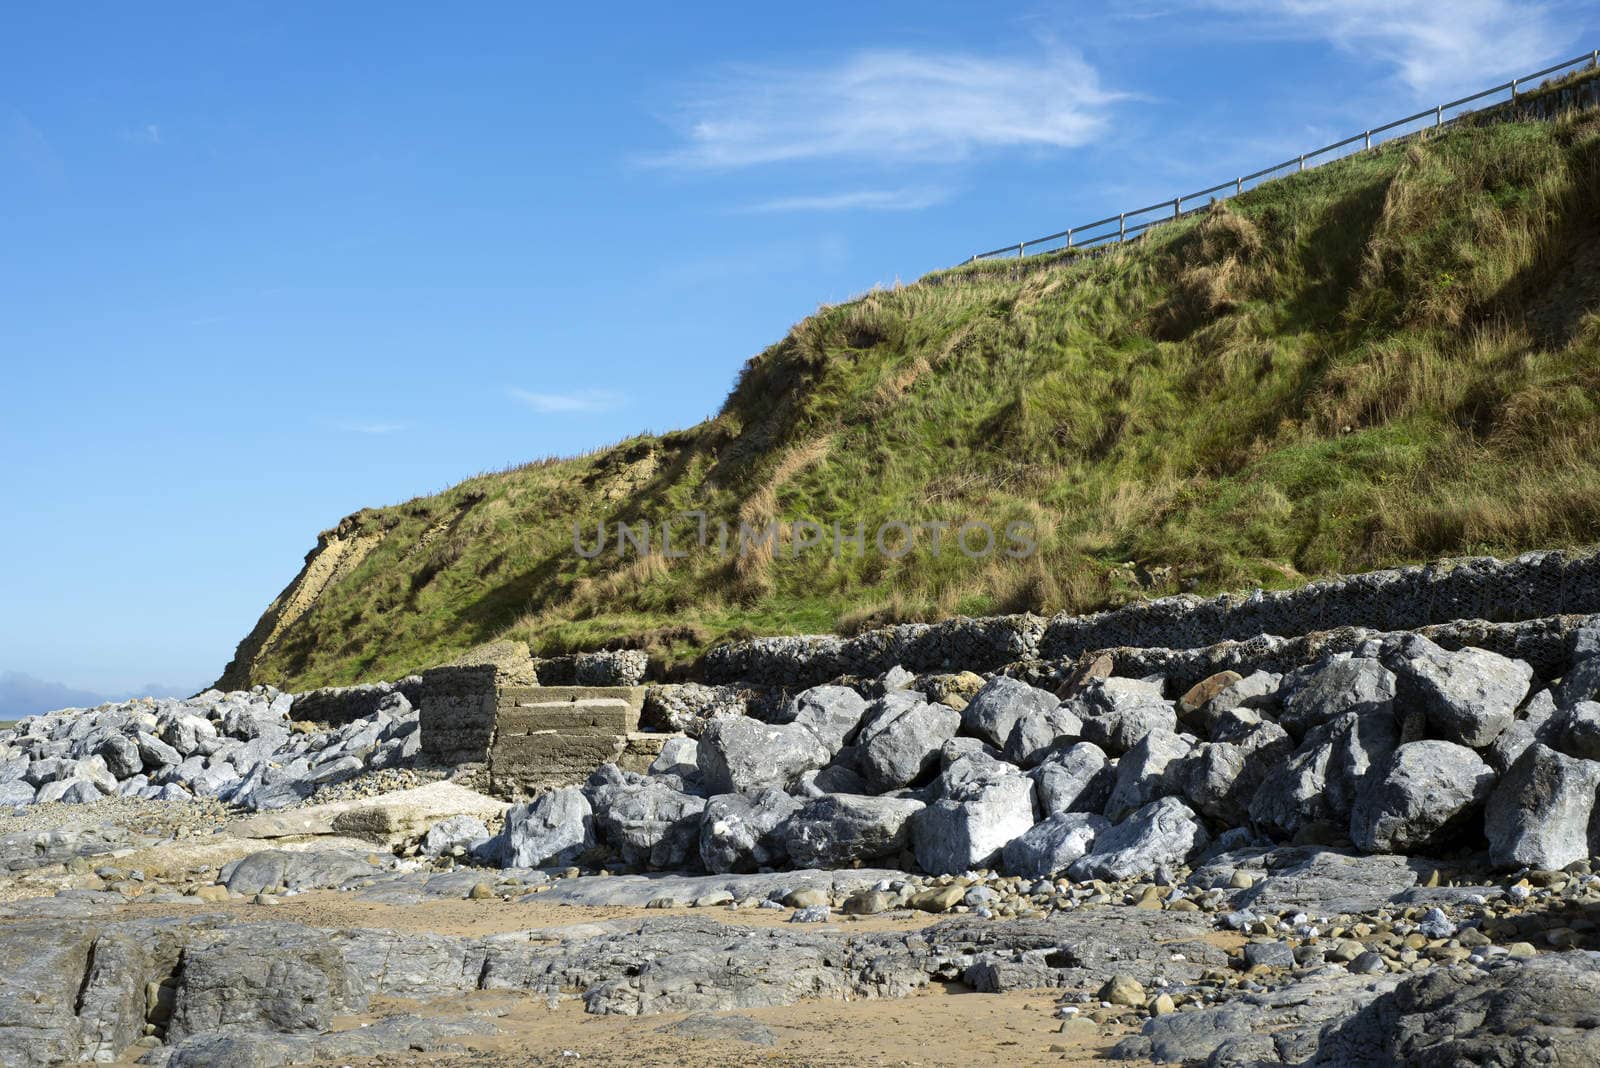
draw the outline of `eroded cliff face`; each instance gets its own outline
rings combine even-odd
[[[294,625],[310,611],[321,595],[351,573],[383,538],[383,533],[362,531],[353,515],[342,521],[338,527],[319,534],[316,548],[307,554],[303,567],[293,580],[271,603],[251,631],[238,645],[234,656],[215,684],[216,688],[226,691],[245,689],[258,683],[275,681],[262,666]]]

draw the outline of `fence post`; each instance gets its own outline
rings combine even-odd
[[[1600,68],[1600,49],[1592,51],[1591,58],[1591,69],[1595,69]]]
[[[1073,246],[1073,229],[1069,228],[1066,234],[1067,241],[1065,246],[1070,250]]]
[[[1298,156],[1298,171],[1303,172],[1304,168],[1304,155]]]
[[[1019,259],[1024,257],[1025,242],[1019,242],[1018,246],[1018,253]]]
[[[1242,194],[1242,178],[1236,178],[1235,186],[1236,188],[1236,196]]]
[[[1436,128],[1442,127],[1442,104],[1436,106]]]
[[[1175,199],[1173,203],[1174,211],[1173,219],[1178,219],[1181,215],[1181,197]]]
[[[1119,242],[1125,242],[1126,236],[1126,229],[1125,225],[1126,213],[1119,214]]]
[[[1370,131],[1364,131],[1364,150],[1371,150],[1371,135]]]

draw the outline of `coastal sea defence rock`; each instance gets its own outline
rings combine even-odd
[[[1563,703],[1562,693],[1589,693],[1489,649],[1443,647],[1416,631],[1377,635],[1276,671],[1225,672],[1177,690],[1160,677],[1086,673],[1056,694],[1013,677],[995,676],[972,689],[961,710],[928,699],[917,675],[897,669],[850,687],[831,683],[798,692],[766,720],[731,715],[712,720],[698,741],[677,741],[645,775],[606,764],[585,783],[595,849],[638,867],[749,871],[785,866],[830,868],[886,864],[937,876],[997,867],[1012,874],[1110,880],[1169,876],[1239,842],[1319,844],[1380,854],[1433,855],[1487,839],[1496,865],[1557,868],[1597,852],[1589,831],[1600,783],[1600,702]],[[1568,674],[1580,678],[1600,652],[1600,618],[1566,626]],[[542,832],[589,847],[581,812]]]
[[[290,718],[295,698],[267,687],[225,694],[212,690],[186,700],[142,699],[85,710],[70,709],[27,718],[0,734],[0,795],[6,803],[89,802],[108,795],[158,800],[214,799],[252,810],[280,808],[300,802],[323,788],[374,770],[404,766],[414,760],[420,750],[419,717],[401,690],[390,687],[370,714],[324,730]]]
[[[752,639],[714,648],[703,661],[708,682],[798,689],[842,676],[876,677],[897,665],[914,672],[970,671],[992,672],[1015,662],[1072,660],[1090,651],[1114,649],[1196,649],[1224,642],[1246,642],[1262,634],[1288,638],[1350,627],[1384,631],[1412,630],[1465,620],[1496,624],[1554,616],[1600,612],[1600,553],[1548,551],[1528,553],[1510,560],[1468,558],[1384,570],[1312,583],[1296,589],[1202,598],[1185,595],[1158,599],[1086,616],[958,618],[931,624],[905,624],[850,637],[819,635]],[[1145,674],[1119,665],[1119,675]]]

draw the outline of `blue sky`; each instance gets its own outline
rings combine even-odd
[[[742,362],[820,304],[956,262],[974,252],[1192,190],[1423,106],[1600,45],[1600,10],[1580,3],[1219,0],[1108,4],[965,5],[917,4],[538,5],[300,4],[7,5],[0,15],[0,493],[0,670],[98,692],[207,683],[325,529],[353,510],[435,491],[476,472],[697,421],[715,411]]]

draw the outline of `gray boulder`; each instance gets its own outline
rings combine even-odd
[[[1031,712],[1018,719],[1005,743],[1003,752],[1006,760],[1023,767],[1033,767],[1052,750],[1081,739],[1084,724],[1075,713],[1064,705],[1042,712]]]
[[[925,703],[918,694],[896,691],[873,703],[875,711],[861,730],[857,743],[859,750],[857,771],[873,792],[884,792],[911,784],[936,767],[942,745],[954,736],[961,723],[961,713],[942,705]]]
[[[1477,754],[1463,746],[1444,741],[1426,740],[1400,745],[1386,761],[1375,768],[1352,809],[1350,837],[1356,846],[1368,852],[1411,854],[1441,845],[1460,832],[1481,807],[1494,785],[1495,774]]]
[[[1483,649],[1465,648],[1451,653],[1419,637],[1407,644],[1408,657],[1396,660],[1396,668],[1424,708],[1430,732],[1446,740],[1477,749],[1488,745],[1515,720],[1516,710],[1528,694],[1533,677],[1532,666]]]
[[[1080,742],[1062,750],[1055,751],[1029,772],[1036,784],[1036,794],[1042,814],[1047,816],[1063,812],[1099,813],[1103,811],[1116,780],[1116,770],[1102,749],[1090,742]]]
[[[1379,660],[1362,657],[1337,657],[1294,677],[1278,722],[1297,740],[1317,727],[1348,714],[1366,715],[1380,713],[1386,717],[1391,716],[1396,690],[1396,676]]]
[[[833,868],[893,855],[906,848],[910,841],[910,819],[925,806],[914,799],[835,794],[808,801],[784,823],[781,832],[792,863],[799,868]]]
[[[685,778],[698,775],[698,744],[696,740],[686,737],[673,737],[665,741],[659,754],[650,765],[648,770],[651,775],[673,774]]]
[[[954,874],[986,866],[1007,843],[1027,832],[1035,823],[1034,782],[1017,773],[990,779],[975,779],[955,787],[948,796],[934,802],[911,817],[912,846],[919,866],[928,874]]]
[[[1278,692],[1282,678],[1279,674],[1258,670],[1224,686],[1183,718],[1208,734],[1223,714],[1241,709],[1256,711],[1268,710],[1276,712],[1279,704]]]
[[[11,807],[32,803],[36,794],[36,789],[25,781],[18,779],[0,784],[0,806]]]
[[[795,696],[786,708],[784,715],[788,722],[809,731],[826,750],[830,759],[854,739],[868,708],[868,702],[851,687],[826,685],[811,688]]]
[[[40,804],[56,802],[67,804],[80,804],[94,802],[105,796],[95,784],[87,779],[70,777],[45,783],[37,791],[33,802]]]
[[[1091,813],[1061,812],[1048,817],[1004,846],[1001,866],[1008,874],[1031,878],[1049,877],[1067,869],[1091,850],[1096,836],[1110,829],[1111,824],[1102,817]]]
[[[1116,822],[1160,797],[1177,793],[1181,787],[1182,762],[1193,750],[1194,738],[1159,727],[1150,732],[1121,758],[1116,769],[1116,779],[1104,811],[1109,820]]]
[[[768,789],[755,794],[724,794],[710,798],[706,803],[699,830],[699,853],[705,868],[712,873],[750,872],[782,865],[787,858],[783,835],[779,830],[783,823],[801,807],[801,802],[783,791]]]
[[[803,773],[824,766],[834,756],[806,727],[794,724],[772,725],[747,717],[726,717],[711,721],[704,729],[696,749],[696,760],[702,784],[707,791],[717,793],[786,787]]]
[[[159,768],[181,764],[183,757],[174,748],[148,732],[139,732],[136,737],[135,742],[143,767],[153,771]]]
[[[205,718],[187,713],[179,713],[166,720],[159,737],[184,757],[188,757],[200,749],[203,741],[217,738],[216,727]]]
[[[423,837],[420,848],[423,855],[438,856],[453,854],[457,851],[470,852],[484,845],[491,838],[487,825],[480,819],[467,815],[458,815],[441,821],[431,826]]]
[[[1237,826],[1248,822],[1250,802],[1268,777],[1287,762],[1294,746],[1286,731],[1272,722],[1260,722],[1245,729],[1235,741],[1214,741],[1197,746],[1173,773],[1180,794],[1203,816],[1229,826]],[[1219,727],[1240,715],[1239,710],[1229,710],[1216,722]]]
[[[95,751],[103,759],[108,770],[118,779],[125,779],[142,772],[143,766],[138,747],[133,740],[120,733],[113,733],[106,736]]]
[[[1029,716],[1042,716],[1056,709],[1061,703],[1053,694],[1016,679],[999,675],[984,684],[971,699],[959,716],[962,732],[980,739],[997,748],[1005,746],[1019,720]]]
[[[343,850],[318,850],[298,851],[264,850],[249,855],[223,868],[219,879],[231,893],[248,895],[279,887],[289,890],[306,890],[338,887],[348,882],[374,876],[380,871],[361,854]]]
[[[282,731],[286,728],[286,716],[265,705],[251,704],[230,706],[222,721],[223,732],[232,737],[248,740]]]
[[[1532,867],[1555,870],[1596,853],[1595,844],[1589,830],[1600,782],[1600,763],[1567,756],[1537,741],[1522,753],[1490,795],[1485,814],[1485,830],[1488,838],[1491,863],[1503,868]]]
[[[1389,710],[1366,713],[1347,712],[1311,730],[1292,757],[1284,764],[1270,772],[1250,802],[1250,821],[1266,832],[1286,839],[1303,831],[1340,840],[1348,831],[1350,812],[1371,768],[1385,760],[1399,744],[1398,728]]]
[[[1177,867],[1186,863],[1206,846],[1211,838],[1189,807],[1177,798],[1165,797],[1142,808],[1121,823],[1096,835],[1090,852],[1071,865],[1069,875],[1075,881],[1094,879],[1115,880],[1146,876],[1163,867]]]
[[[1550,690],[1541,690],[1528,700],[1519,713],[1518,718],[1503,730],[1483,752],[1484,760],[1499,774],[1504,774],[1524,751],[1536,741],[1552,744],[1559,741],[1560,724],[1556,702]]]
[[[1575,657],[1571,667],[1557,688],[1557,703],[1564,708],[1580,702],[1600,699],[1600,655],[1579,653]]]
[[[1163,729],[1176,733],[1178,728],[1177,716],[1174,704],[1164,699],[1161,684],[1143,680],[1111,677],[1089,679],[1067,706],[1081,720],[1083,738],[1101,747],[1109,756],[1121,756],[1152,730]]]
[[[1569,755],[1589,760],[1600,760],[1600,702],[1585,700],[1573,705],[1560,715],[1560,722],[1556,729],[1559,733],[1559,740],[1554,743],[1554,747]]]
[[[627,864],[662,869],[680,867],[698,857],[699,827],[705,804],[705,799],[689,795],[656,780],[609,788],[604,805],[596,805],[595,825],[601,839],[616,850]]]
[[[501,843],[500,863],[504,867],[523,867],[564,866],[572,864],[596,846],[593,812],[589,801],[580,788],[570,787],[548,792],[530,803],[512,807],[507,811]]]

